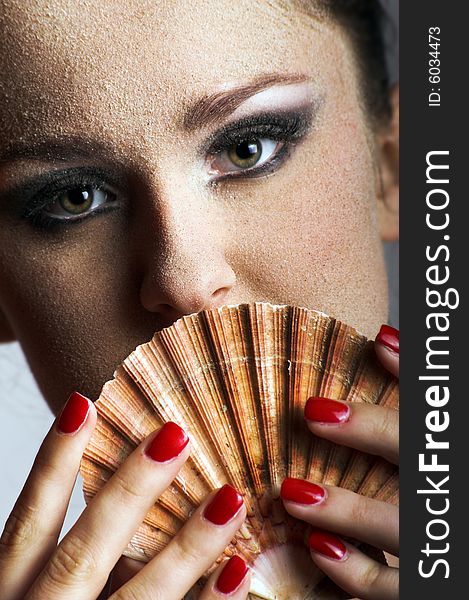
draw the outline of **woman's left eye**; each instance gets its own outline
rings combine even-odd
[[[109,189],[101,188],[91,185],[81,185],[65,190],[57,194],[54,200],[45,207],[42,212],[46,215],[61,220],[73,220],[84,217],[102,206],[116,199],[116,194]]]
[[[247,171],[265,165],[278,151],[285,143],[268,138],[253,138],[244,140],[238,143],[234,143],[225,150],[216,154],[210,162],[210,170],[211,174],[220,175],[227,175],[241,171]]]

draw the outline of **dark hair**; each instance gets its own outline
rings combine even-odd
[[[389,76],[386,61],[384,30],[386,15],[379,0],[315,0],[317,5],[341,24],[345,32],[350,38],[355,49],[358,66],[362,74],[364,103],[375,124],[387,122],[391,115],[391,109],[389,93]]]

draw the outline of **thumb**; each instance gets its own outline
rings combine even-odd
[[[382,365],[392,374],[396,377],[399,377],[399,331],[396,329],[387,325],[382,325],[380,331],[375,340],[375,351]]]

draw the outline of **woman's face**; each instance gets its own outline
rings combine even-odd
[[[120,361],[137,345],[181,316],[218,305],[262,300],[317,308],[346,321],[371,337],[387,317],[387,290],[377,218],[376,164],[373,139],[363,112],[351,48],[339,27],[292,8],[293,2],[236,0],[188,1],[47,1],[2,3],[0,71],[8,75],[0,85],[0,287],[0,312],[23,348],[44,395],[55,412],[74,388],[95,398]]]

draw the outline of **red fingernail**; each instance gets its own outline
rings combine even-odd
[[[204,512],[204,517],[215,525],[224,525],[233,518],[243,504],[243,498],[236,489],[227,484],[220,489],[207,507]]]
[[[313,530],[309,538],[309,547],[313,550],[329,558],[336,560],[342,560],[345,556],[347,552],[347,549],[344,543],[340,539],[326,531],[320,530]]]
[[[163,426],[152,440],[144,452],[148,457],[157,462],[163,463],[173,459],[179,456],[188,443],[189,439],[186,433],[180,426],[173,422],[166,422]]]
[[[350,408],[348,404],[325,398],[319,397],[310,397],[306,403],[304,412],[306,420],[314,421],[319,423],[338,424],[346,422],[350,416]]]
[[[391,350],[399,355],[399,330],[396,329],[387,325],[382,325],[379,333],[375,341],[383,345]]]
[[[87,417],[90,407],[91,401],[84,396],[77,392],[73,392],[66,403],[56,424],[58,432],[66,434],[76,433],[80,429]]]
[[[215,589],[219,592],[225,594],[229,594],[235,591],[241,584],[249,570],[244,560],[235,555],[230,558],[225,565],[216,582]]]
[[[325,496],[325,490],[320,486],[301,479],[287,478],[282,482],[281,489],[281,498],[284,500],[307,505],[317,504],[323,500]]]

